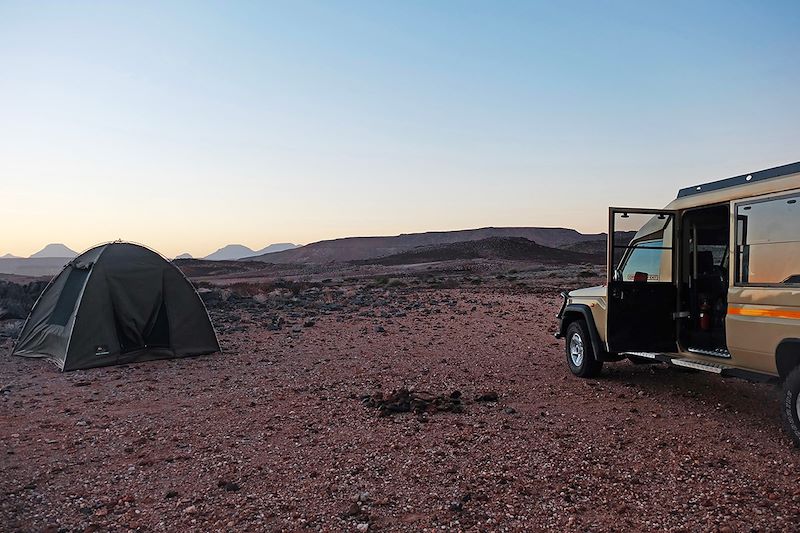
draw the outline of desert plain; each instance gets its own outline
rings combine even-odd
[[[604,283],[604,270],[595,264],[475,260],[411,265],[356,265],[329,267],[178,261],[205,301],[222,346],[222,354],[62,373],[47,362],[8,356],[17,323],[6,321],[0,343],[0,529],[11,531],[795,531],[800,528],[800,486],[797,482],[798,454],[780,425],[777,387],[626,361],[606,365],[599,379],[577,380],[566,367],[563,342],[554,338],[561,290]]]

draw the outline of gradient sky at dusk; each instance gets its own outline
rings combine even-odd
[[[0,252],[27,256],[49,242],[62,242],[77,250],[118,238],[144,243],[170,256],[182,252],[204,255],[229,242],[259,248],[271,242],[309,242],[327,238],[491,226],[566,226],[589,232],[605,231],[607,205],[662,207],[680,187],[800,160],[800,2],[693,2],[335,2],[0,2]]]

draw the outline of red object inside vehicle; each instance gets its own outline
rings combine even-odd
[[[649,277],[647,273],[641,272],[637,272],[634,274],[633,281],[636,282],[647,282]]]

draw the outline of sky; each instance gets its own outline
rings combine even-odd
[[[143,243],[170,257],[185,252],[201,257],[230,242],[260,248],[272,242],[306,243],[330,238],[495,226],[559,226],[592,233],[606,230],[608,205],[663,207],[683,187],[800,160],[800,2],[682,1],[501,2],[485,1],[87,2],[0,2],[0,252],[27,256],[51,242],[63,242],[77,251],[117,238]]]

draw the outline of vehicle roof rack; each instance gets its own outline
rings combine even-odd
[[[738,176],[680,189],[677,198],[681,198],[697,194],[723,189],[734,186],[746,184],[784,176],[800,172],[800,161]]]

